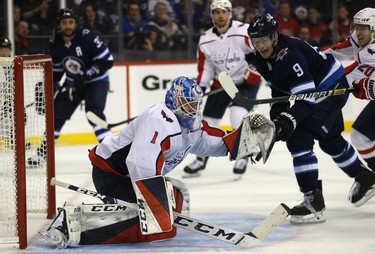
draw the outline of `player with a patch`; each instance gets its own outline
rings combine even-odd
[[[64,8],[59,11],[57,19],[58,23],[58,31],[54,34],[50,40],[50,55],[52,55],[54,88],[55,93],[54,97],[54,132],[55,140],[57,140],[65,123],[72,115],[81,102],[85,100],[85,111],[91,111],[101,118],[105,120],[104,110],[109,89],[109,70],[113,65],[113,57],[108,48],[98,35],[91,30],[78,28],[77,21],[77,17],[71,9]],[[38,166],[43,162],[46,155],[45,142],[37,149],[37,156],[28,159],[28,166]],[[104,129],[90,122],[92,126],[98,141],[100,142],[107,136],[111,134],[108,129]],[[65,73],[67,75],[61,86],[60,81]]]
[[[293,158],[294,171],[300,189],[304,194],[304,199],[302,203],[291,209],[291,222],[297,224],[324,222],[325,220],[323,213],[325,206],[321,185],[318,179],[318,161],[313,150],[316,139],[323,151],[332,157],[337,166],[346,174],[355,180],[353,185],[358,187],[350,189],[349,198],[353,204],[366,202],[369,198],[366,193],[372,190],[371,182],[375,183],[375,176],[360,161],[353,147],[340,135],[344,129],[342,109],[348,98],[348,94],[344,95],[319,98],[308,98],[296,101],[292,106],[289,102],[275,103],[271,105],[270,116],[275,123],[277,136],[276,140],[286,141],[287,147]],[[300,39],[287,36],[280,33],[277,21],[269,14],[255,16],[249,25],[248,33],[256,50],[255,54],[250,54],[249,60],[266,80],[271,83],[272,97],[287,96],[304,93],[314,92],[349,87],[344,75],[344,69],[340,62],[331,55],[324,53],[317,48]]]
[[[46,240],[53,244],[63,248],[70,246],[89,244],[105,244],[145,242],[173,238],[176,234],[176,229],[173,225],[173,211],[184,214],[189,212],[189,192],[183,183],[175,179],[165,176],[179,165],[189,153],[201,156],[208,156],[221,157],[226,156],[229,150],[236,159],[264,153],[269,145],[268,133],[273,133],[273,124],[269,124],[262,115],[254,112],[243,119],[241,131],[226,135],[224,140],[225,133],[221,130],[210,126],[201,117],[201,109],[203,94],[201,87],[194,81],[185,77],[179,77],[173,81],[171,88],[166,93],[165,102],[160,103],[148,109],[131,122],[128,126],[116,134],[107,137],[98,145],[90,151],[89,156],[93,169],[92,174],[95,187],[99,193],[132,203],[137,203],[138,209],[128,209],[120,205],[111,204],[68,206],[59,209],[64,216],[62,225],[57,227],[50,227],[43,235]]]

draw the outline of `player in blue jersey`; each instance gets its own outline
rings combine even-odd
[[[277,128],[277,140],[285,141],[288,149],[293,157],[294,170],[300,190],[304,195],[304,201],[292,209],[291,223],[298,224],[324,222],[325,220],[323,213],[325,206],[321,185],[321,181],[318,180],[318,161],[314,153],[313,147],[316,139],[323,151],[332,157],[337,166],[350,177],[355,179],[353,186],[349,193],[349,200],[356,206],[360,206],[375,194],[375,174],[367,169],[360,161],[353,147],[340,135],[344,129],[342,112],[342,108],[347,101],[348,95],[342,95],[317,99],[311,98],[297,101],[291,106],[289,102],[275,103],[271,105],[270,116]],[[330,54],[326,55],[317,48],[302,40],[284,35],[278,32],[278,22],[269,14],[254,16],[248,29],[248,33],[256,50],[249,60],[266,80],[271,83],[272,97],[286,96],[296,94],[340,88],[347,88],[348,84],[345,78],[343,66]]]
[[[113,65],[113,57],[106,45],[96,33],[87,29],[81,29],[77,27],[77,17],[71,9],[63,8],[58,12],[58,31],[50,40],[50,55],[52,56],[53,68],[53,75],[55,96],[54,103],[54,128],[55,126],[54,136],[56,141],[60,135],[61,130],[65,123],[72,115],[81,102],[85,100],[85,110],[93,112],[102,119],[105,119],[104,111],[109,87],[109,70]],[[45,156],[45,143],[42,141],[42,145],[38,148],[37,155],[28,159],[28,166],[37,166],[41,163]],[[104,129],[90,122],[94,130],[98,141],[100,142],[107,136],[111,134],[108,129]],[[66,77],[62,85],[59,82],[65,73]]]

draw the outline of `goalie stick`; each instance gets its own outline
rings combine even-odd
[[[234,230],[216,225],[209,222],[205,222],[176,212],[173,213],[174,219],[173,226],[197,233],[203,235],[225,242],[246,248],[253,247],[265,238],[287,218],[290,213],[290,209],[285,204],[281,203],[272,211],[270,215],[263,220],[259,225],[248,233],[244,233]],[[72,190],[92,197],[98,198],[104,202],[110,202],[124,205],[131,209],[139,209],[136,204],[131,203],[108,196],[97,193],[97,192],[56,180],[55,178],[51,178],[50,184],[53,186],[58,186]]]
[[[132,117],[132,118],[115,123],[109,123],[106,121],[97,116],[96,114],[90,111],[89,110],[86,114],[88,120],[97,125],[105,129],[110,129],[117,126],[128,123],[135,119],[137,117]],[[203,97],[208,96],[222,92],[224,90],[223,88],[219,88],[219,89],[214,90],[204,94]]]
[[[219,81],[225,91],[231,98],[234,101],[240,106],[244,106],[262,104],[280,102],[302,100],[309,98],[317,98],[315,99],[326,97],[346,94],[349,93],[356,92],[356,88],[345,88],[330,90],[313,92],[309,93],[305,93],[279,97],[264,99],[251,99],[247,98],[240,93],[233,81],[227,72],[221,72],[218,76]]]

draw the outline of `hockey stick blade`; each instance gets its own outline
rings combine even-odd
[[[106,129],[110,129],[117,126],[128,123],[135,119],[136,117],[131,118],[120,122],[114,123],[109,123],[106,121],[97,116],[96,114],[90,111],[89,110],[86,114],[87,118],[93,123],[101,127]]]
[[[242,106],[254,105],[271,103],[278,102],[292,101],[303,100],[309,98],[313,98],[317,99],[325,97],[341,95],[358,91],[354,88],[345,88],[330,90],[313,92],[309,93],[305,93],[287,96],[263,99],[251,99],[247,98],[240,93],[233,81],[227,72],[221,72],[218,76],[219,81],[222,86],[226,92],[231,98],[235,102],[239,105]]]
[[[248,233],[244,233],[234,230],[216,225],[209,222],[205,222],[179,213],[174,212],[174,221],[173,226],[180,228],[225,242],[247,248],[253,247],[261,241],[282,223],[287,218],[290,213],[290,209],[284,204],[280,204],[272,211],[270,215],[263,220],[257,227]],[[59,181],[52,177],[50,184],[53,186],[59,186],[65,188],[93,197],[101,199],[104,202],[112,201],[117,201],[117,204],[124,205],[131,209],[138,209],[138,206],[135,204],[97,193],[97,192]]]

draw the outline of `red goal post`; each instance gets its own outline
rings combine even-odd
[[[50,55],[27,55],[5,58],[0,58],[0,182],[0,243],[18,242],[21,249],[27,248],[28,238],[28,222],[39,219],[31,214],[46,214],[47,218],[53,218],[56,210],[55,188],[49,185],[50,178],[55,177],[54,144],[53,90],[52,63]],[[26,168],[26,159],[36,153],[36,151],[44,139],[46,143],[45,163],[35,168]]]

